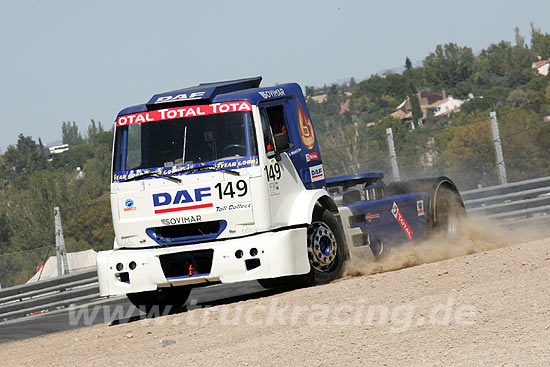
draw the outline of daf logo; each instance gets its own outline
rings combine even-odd
[[[154,102],[157,103],[172,102],[181,101],[192,100],[201,99],[201,97],[207,92],[203,91],[200,91],[202,92],[194,92],[189,94],[189,95],[185,93],[174,96],[166,96],[160,97]]]
[[[173,205],[185,203],[199,202],[203,200],[203,198],[211,196],[210,187],[204,187],[195,189],[191,193],[187,190],[181,190],[176,193],[172,198],[171,194],[166,192],[162,193],[153,194],[153,203],[155,207],[168,205],[172,204]]]

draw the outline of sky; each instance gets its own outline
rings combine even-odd
[[[294,81],[303,86],[321,86],[353,77],[358,81],[380,71],[402,66],[406,57],[419,62],[439,44],[451,42],[470,47],[476,52],[499,40],[514,41],[514,27],[518,26],[528,42],[531,21],[545,33],[550,33],[550,1],[481,0],[441,1],[424,0],[390,1],[351,0],[203,1],[112,1],[0,0],[2,7],[0,14],[0,153],[16,142],[19,134],[40,138],[45,144],[61,140],[62,121],[75,121],[82,132],[86,131],[91,118],[110,128],[118,111],[125,107],[146,102],[153,94],[195,85],[199,83],[234,79],[262,75],[264,86]]]

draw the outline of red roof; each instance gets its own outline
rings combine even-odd
[[[550,61],[550,60],[541,60],[537,62],[535,62],[533,63],[533,67],[537,68],[541,67],[547,63],[549,63]]]

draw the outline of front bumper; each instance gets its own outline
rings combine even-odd
[[[242,238],[188,245],[149,249],[118,249],[99,252],[97,256],[98,276],[101,296],[111,296],[155,290],[160,287],[180,286],[214,282],[228,283],[267,278],[304,274],[309,272],[310,268],[307,252],[307,228],[298,228],[274,232],[263,233]],[[179,256],[209,253],[211,249],[212,257],[211,266],[208,273],[189,275],[187,269],[181,269],[181,276],[174,276],[172,268],[170,276],[166,276],[161,263],[161,256],[173,254]],[[242,251],[242,258],[236,255]]]

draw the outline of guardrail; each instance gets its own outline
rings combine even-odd
[[[531,224],[543,221],[550,223],[550,177],[536,179],[472,190],[461,192],[468,213],[484,215],[496,220],[506,225]],[[0,290],[0,322],[18,317],[55,310],[77,304],[83,304],[99,298],[99,289],[96,268],[55,278],[12,287]]]
[[[546,177],[529,180],[461,192],[468,214],[477,214],[489,217],[502,224],[516,226],[516,225],[535,224],[542,222],[550,222],[550,177]]]
[[[76,304],[82,304],[99,298],[99,288],[97,274],[97,270],[95,268],[88,270],[79,272],[59,277],[16,286],[0,290],[0,322],[20,317],[54,310]]]

